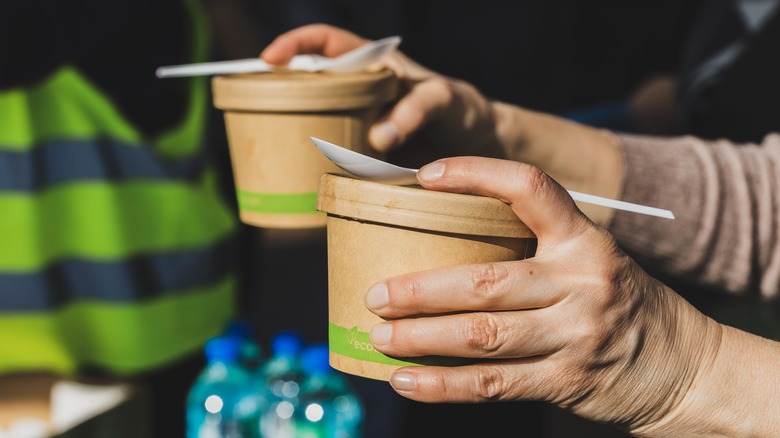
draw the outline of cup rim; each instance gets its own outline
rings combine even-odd
[[[535,234],[517,217],[509,205],[495,198],[471,195],[432,191],[425,189],[418,185],[400,186],[368,181],[337,173],[326,173],[321,176],[318,188],[317,209],[330,215],[390,225],[457,234],[514,238],[536,238]]]

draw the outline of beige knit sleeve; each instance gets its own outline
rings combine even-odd
[[[669,274],[693,280],[702,285],[718,287],[735,294],[760,294],[765,298],[777,299],[780,294],[780,135],[769,135],[761,145],[750,144],[738,145],[724,141],[706,142],[692,137],[660,138],[619,135],[626,167],[621,199],[672,210],[676,216],[675,221],[617,211],[608,227],[622,247],[639,260],[649,263]]]

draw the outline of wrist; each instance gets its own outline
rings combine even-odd
[[[620,197],[624,179],[624,161],[622,148],[617,137],[611,132],[586,126],[555,116],[538,112],[499,102],[493,102],[496,125],[496,136],[505,158],[524,162],[540,168],[568,189],[580,191],[594,195],[617,199]],[[598,225],[605,225],[609,223],[614,213],[613,209],[583,204],[580,209]]]
[[[690,437],[780,437],[780,427],[776,413],[776,390],[780,385],[780,380],[775,366],[780,360],[780,349],[778,343],[726,326],[719,325],[718,345],[700,362],[695,378],[676,407],[659,420],[635,432],[636,436],[651,437],[685,436]]]
[[[690,406],[690,401],[698,392],[702,382],[709,373],[719,354],[723,341],[723,326],[699,312],[677,294],[671,291],[677,304],[676,310],[667,313],[675,316],[671,319],[666,320],[662,318],[659,323],[664,326],[671,325],[667,332],[671,337],[654,341],[656,348],[651,349],[650,356],[663,359],[654,366],[647,366],[650,362],[646,362],[644,373],[649,371],[659,378],[655,383],[657,387],[653,400],[645,406],[649,409],[641,422],[634,424],[631,430],[632,435],[643,437],[700,436],[692,432],[695,428],[696,422],[702,420]],[[653,390],[649,386],[646,391]]]
[[[524,147],[528,142],[526,128],[528,124],[526,120],[531,114],[530,112],[517,106],[498,101],[491,101],[495,126],[495,133],[496,147],[502,151],[502,155],[507,159],[534,164],[529,158],[528,148]]]

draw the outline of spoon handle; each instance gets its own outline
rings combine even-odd
[[[176,77],[209,75],[239,73],[256,72],[269,72],[274,68],[258,58],[248,58],[235,60],[210,62],[168,66],[159,67],[156,71],[157,78]]]
[[[342,169],[354,175],[365,179],[374,180],[392,181],[398,184],[413,184],[417,182],[416,176],[418,169],[403,168],[356,152],[314,137],[309,137],[324,155]],[[597,196],[568,190],[571,197],[576,201],[627,211],[669,219],[675,219],[671,211]]]
[[[569,193],[574,200],[594,205],[598,205],[608,207],[619,210],[629,211],[642,214],[670,219],[675,219],[674,215],[671,211],[617,200],[610,199],[568,190]]]

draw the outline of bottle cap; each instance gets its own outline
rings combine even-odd
[[[305,373],[309,374],[329,372],[332,370],[329,363],[329,349],[327,344],[315,344],[304,349],[301,354],[301,365]]]
[[[252,337],[250,324],[244,321],[232,321],[228,326],[225,331],[225,335],[235,337],[241,339],[247,339]]]
[[[205,345],[205,355],[208,362],[223,362],[232,363],[237,361],[240,351],[240,344],[238,340],[234,338],[225,336],[218,336],[208,340]]]
[[[297,356],[300,352],[303,345],[302,339],[300,335],[294,332],[278,332],[273,338],[271,342],[271,350],[273,355],[290,356]]]

